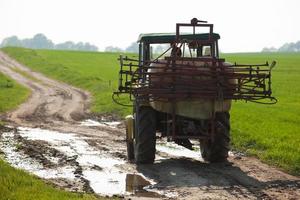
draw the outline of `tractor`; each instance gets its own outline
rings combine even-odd
[[[132,103],[133,109],[132,115],[128,115],[125,120],[126,130],[127,155],[129,160],[139,164],[152,164],[155,159],[157,137],[166,137],[168,141],[172,141],[189,149],[193,149],[193,141],[199,141],[202,158],[209,162],[223,162],[227,160],[230,144],[230,112],[232,100],[240,100],[268,104],[273,104],[277,102],[276,98],[272,96],[271,85],[271,71],[277,62],[249,65],[225,62],[225,59],[219,57],[219,47],[218,42],[221,36],[213,31],[213,24],[193,18],[189,23],[176,23],[176,33],[142,34],[138,37],[139,50],[138,57],[134,58],[120,55],[120,66],[118,91],[113,93],[113,100],[122,105],[119,99],[121,95],[126,94]],[[158,46],[163,47],[164,52],[153,52]]]

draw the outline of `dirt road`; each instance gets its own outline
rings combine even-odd
[[[52,80],[39,73],[32,71],[9,57],[0,50],[0,71],[32,90],[32,94],[28,101],[15,110],[2,116],[10,126],[1,130],[0,149],[3,153],[6,160],[14,166],[27,170],[63,188],[74,191],[94,192],[100,195],[107,196],[115,195],[133,199],[138,198],[193,199],[300,199],[300,178],[287,174],[260,162],[259,160],[234,153],[230,154],[229,163],[217,164],[210,164],[203,162],[199,153],[182,148],[171,143],[166,144],[162,141],[158,141],[156,159],[154,164],[137,166],[126,162],[126,152],[124,130],[122,123],[114,122],[110,118],[99,117],[94,121],[88,111],[90,97],[88,93],[60,82]]]

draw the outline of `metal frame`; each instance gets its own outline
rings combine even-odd
[[[120,63],[121,67],[119,81],[119,91],[114,93],[114,95],[129,94],[131,100],[135,101],[139,104],[146,104],[152,101],[166,101],[173,104],[171,119],[167,119],[168,123],[172,122],[172,133],[167,132],[167,137],[171,139],[186,137],[176,134],[176,114],[175,105],[177,101],[197,99],[206,99],[212,101],[235,100],[242,100],[254,102],[272,104],[278,101],[272,96],[271,83],[271,71],[276,63],[274,62],[270,65],[268,63],[253,65],[243,65],[239,64],[227,65],[224,64],[225,60],[219,58],[218,44],[218,40],[212,38],[213,30],[213,24],[206,24],[206,22],[193,18],[189,24],[181,23],[176,24],[176,39],[173,44],[173,47],[180,47],[185,43],[192,43],[198,47],[202,45],[211,45],[211,57],[204,57],[182,58],[177,56],[165,57],[168,62],[162,62],[157,59],[150,61],[150,44],[144,42],[139,44],[139,60],[120,56]],[[192,27],[195,35],[195,27],[209,27],[209,40],[197,40],[187,41],[180,38],[180,27]],[[209,67],[205,66],[198,66],[191,64],[178,64],[178,61],[201,61],[209,64]],[[211,132],[207,134],[213,141],[215,128],[214,116],[211,120]],[[152,68],[163,69],[162,71],[150,72]],[[198,135],[193,138],[202,139],[208,136]],[[164,65],[161,67],[152,67],[156,64]],[[151,81],[154,79],[159,79],[163,77],[159,82]],[[192,138],[188,136],[186,138]]]

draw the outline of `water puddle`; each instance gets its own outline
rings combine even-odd
[[[19,144],[14,141],[14,133],[12,132],[6,132],[8,133],[3,133],[2,136],[0,144],[0,149],[2,150],[5,155],[5,159],[14,167],[28,171],[38,176],[46,179],[55,178],[63,178],[72,180],[76,179],[74,174],[75,168],[70,166],[66,166],[54,169],[45,169],[43,165],[21,152],[17,149]]]
[[[196,150],[190,150],[173,142],[167,142],[165,143],[157,143],[156,145],[156,149],[161,152],[166,153],[170,155],[178,157],[182,157],[191,158],[196,160],[203,161],[202,157],[201,156],[200,150],[194,151]]]
[[[161,143],[157,143],[156,146],[156,150],[176,157],[182,157],[189,158],[203,162],[204,162],[204,160],[201,155],[200,150],[200,148],[195,148],[195,150],[190,150],[173,142],[163,142]],[[230,157],[239,158],[243,156],[246,156],[242,153],[238,152],[229,151],[228,154]],[[158,160],[162,159],[166,159],[163,157],[156,156],[156,157]]]
[[[104,194],[111,196],[115,194],[124,195],[131,195],[147,197],[157,197],[162,196],[157,193],[148,191],[146,188],[153,185],[142,176],[138,174],[128,174],[112,169],[110,170],[98,171],[94,170],[84,171],[84,175],[90,182],[90,186],[94,189],[95,193]]]
[[[121,122],[115,121],[110,122],[106,121],[101,121],[101,122],[89,119],[82,121],[80,125],[83,126],[89,126],[91,127],[100,126],[104,127],[117,128],[117,126],[121,124]]]
[[[127,174],[126,177],[126,191],[136,196],[149,197],[161,197],[161,195],[155,192],[151,192],[151,188],[152,184],[150,182],[140,175],[136,174]],[[149,188],[149,190],[144,189],[146,188]]]
[[[0,142],[0,149],[4,152],[6,160],[12,165],[18,168],[23,169],[43,178],[47,179],[54,178],[62,178],[72,180],[85,179],[94,192],[103,195],[113,196],[114,195],[131,195],[149,197],[156,197],[160,196],[158,193],[151,191],[151,186],[155,184],[153,181],[149,180],[141,174],[134,174],[124,171],[120,166],[125,164],[124,160],[112,157],[107,152],[97,149],[90,145],[85,141],[86,137],[82,137],[72,133],[64,133],[36,128],[32,128],[18,127],[18,134],[23,138],[23,142],[26,141],[47,142],[51,148],[55,149],[62,153],[67,159],[73,162],[65,162],[64,165],[54,168],[46,168],[40,163],[21,151],[17,151],[18,143],[14,140],[15,133],[11,132],[3,133]],[[53,156],[45,155],[45,158],[57,164],[60,158]]]

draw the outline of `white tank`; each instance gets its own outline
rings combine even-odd
[[[189,100],[179,101],[175,103],[175,111],[176,115],[187,117],[195,119],[208,119],[212,118],[214,112],[220,112],[229,111],[231,107],[231,100],[220,100],[216,101],[201,99],[195,100]],[[172,114],[172,103],[163,99],[159,99],[163,101],[150,101],[150,105],[156,110],[162,112],[168,113]],[[211,63],[200,61],[176,61],[176,64],[182,65],[202,66],[202,67],[196,69],[203,70],[210,70],[209,67]],[[151,64],[151,67],[161,67],[159,68],[151,68],[149,72],[159,72],[168,71],[163,68],[167,66],[167,60],[159,60],[159,63],[155,63]],[[173,81],[169,78],[167,79],[163,76],[159,77],[149,77],[153,83],[156,81],[160,82],[163,80],[164,82]],[[234,84],[236,80],[229,80],[230,83]],[[209,79],[208,77],[201,77],[202,80]],[[231,65],[228,63],[224,63],[224,65]],[[204,66],[207,66],[207,68],[203,67]]]

